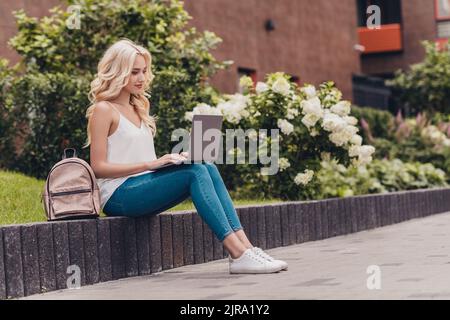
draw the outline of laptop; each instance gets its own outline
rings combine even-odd
[[[194,163],[213,162],[217,160],[219,153],[221,138],[221,132],[223,119],[223,115],[194,115],[193,117],[191,130],[190,132],[189,147],[188,151],[189,155],[188,159],[178,164],[172,163],[167,163],[152,170],[156,170],[170,166],[184,164]],[[214,150],[214,153],[209,151]]]

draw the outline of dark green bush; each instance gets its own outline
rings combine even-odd
[[[435,43],[430,41],[424,41],[423,44],[426,54],[424,61],[417,64],[412,65],[409,70],[405,71],[400,70],[396,72],[395,78],[386,82],[388,86],[392,87],[394,91],[394,95],[403,106],[414,115],[420,112],[427,112],[431,113],[436,112],[450,113],[450,54],[448,47],[443,50],[439,50]]]

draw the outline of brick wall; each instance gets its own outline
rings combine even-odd
[[[255,68],[259,81],[269,72],[282,71],[299,77],[301,82],[317,84],[326,80],[334,80],[347,98],[351,98],[351,74],[360,70],[359,54],[352,49],[357,42],[356,2],[352,0],[336,1],[321,0],[315,1],[281,0],[250,0],[240,1],[218,0],[186,0],[185,7],[194,18],[190,24],[200,30],[211,30],[222,38],[223,42],[214,53],[218,59],[236,61],[231,70],[219,72],[212,82],[228,93],[236,92],[237,67]],[[264,29],[264,22],[270,18],[275,22],[275,30],[268,32]]]
[[[334,80],[347,98],[351,98],[351,73],[359,70],[358,54],[351,49],[356,42],[356,7],[353,0],[345,0],[337,2],[325,0],[312,1],[284,0],[248,0],[242,1],[232,0],[186,0],[185,7],[194,18],[190,24],[200,30],[208,30],[216,32],[224,41],[213,54],[222,60],[232,60],[236,62],[230,70],[220,72],[212,81],[222,92],[233,93],[237,91],[237,66],[256,69],[259,81],[268,72],[283,71],[299,77],[301,81],[317,84],[325,80]],[[19,57],[6,47],[6,42],[15,32],[15,23],[10,12],[23,7],[29,15],[42,16],[47,14],[49,8],[60,2],[55,0],[29,1],[2,0],[0,4],[0,55],[16,61]],[[276,29],[269,33],[264,30],[264,21],[269,18],[274,20]]]

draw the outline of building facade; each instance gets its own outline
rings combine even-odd
[[[220,71],[211,82],[224,93],[233,93],[239,90],[237,81],[241,75],[247,74],[257,81],[262,81],[267,73],[282,71],[291,75],[296,82],[317,84],[332,79],[344,93],[344,97],[358,104],[388,108],[390,91],[383,84],[383,80],[392,76],[396,69],[407,69],[409,65],[421,61],[425,55],[420,41],[431,40],[440,43],[450,37],[450,0],[314,0],[184,0],[185,8],[193,18],[189,24],[201,31],[210,30],[224,40],[213,53],[220,60],[231,60],[235,62],[228,70]],[[23,7],[28,14],[40,17],[47,14],[49,9],[60,2],[56,0],[1,0],[0,5],[0,55],[17,62],[18,56],[6,47],[6,42],[15,32],[15,26],[11,11]],[[381,26],[375,29],[366,27],[373,14],[367,10],[374,6],[379,9]]]

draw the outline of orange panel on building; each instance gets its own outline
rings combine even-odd
[[[399,51],[403,49],[402,44],[402,30],[400,24],[391,24],[387,25],[382,25],[380,29],[371,29],[364,27],[358,27],[359,43],[365,47],[364,53],[377,53],[384,52]]]

